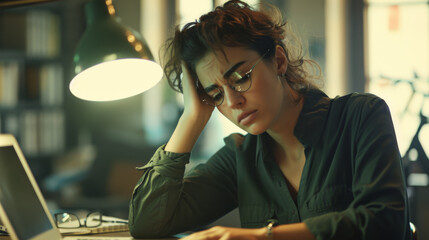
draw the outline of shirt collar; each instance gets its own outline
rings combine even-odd
[[[294,131],[295,135],[301,143],[305,146],[310,146],[314,147],[320,139],[324,129],[331,101],[331,99],[323,92],[317,89],[309,89],[304,98],[304,104],[296,125]]]
[[[304,104],[296,125],[294,131],[295,135],[301,143],[305,146],[315,146],[321,137],[325,124],[327,117],[328,112],[330,105],[330,98],[323,92],[317,89],[309,89],[306,93],[304,97]],[[269,136],[265,131],[264,133],[257,136],[257,141],[256,145],[257,153],[256,162],[259,159],[265,159],[265,156],[268,152],[268,148],[267,144]]]

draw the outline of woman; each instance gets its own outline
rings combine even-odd
[[[167,49],[171,55],[165,67],[166,75],[172,86],[183,92],[185,108],[176,128],[167,144],[160,147],[147,165],[141,168],[144,172],[134,191],[130,207],[129,224],[131,234],[136,237],[160,237],[195,229],[210,223],[238,206],[242,228],[216,227],[189,235],[188,239],[409,239],[407,201],[402,167],[389,110],[384,101],[370,94],[352,94],[331,99],[309,82],[310,75],[304,66],[310,62],[301,57],[281,25],[273,22],[267,14],[252,10],[247,4],[239,1],[230,1],[176,32]],[[184,178],[184,169],[194,145],[215,107],[232,122],[250,134],[245,135],[233,134],[225,139],[225,145],[204,164],[199,165]]]

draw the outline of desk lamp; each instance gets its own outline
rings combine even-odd
[[[69,87],[72,94],[81,99],[92,101],[108,101],[121,99],[133,96],[143,92],[151,88],[158,83],[162,76],[162,70],[160,66],[153,61],[153,57],[146,43],[138,33],[129,28],[123,26],[115,16],[115,9],[111,0],[92,0],[85,5],[85,11],[87,23],[87,27],[77,47],[73,61],[75,76],[71,81]]]

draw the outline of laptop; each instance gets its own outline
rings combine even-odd
[[[133,239],[132,237],[126,237],[86,236],[69,236],[63,237],[60,233],[59,229],[57,228],[49,211],[45,200],[26,161],[17,141],[13,135],[7,134],[0,134],[0,221],[6,228],[12,240],[51,240],[106,239],[116,239],[120,240]]]

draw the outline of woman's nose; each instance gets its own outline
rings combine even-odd
[[[242,106],[245,101],[245,99],[241,93],[234,90],[230,87],[226,85],[223,89],[224,91],[224,101],[227,106],[231,108],[236,108]]]

